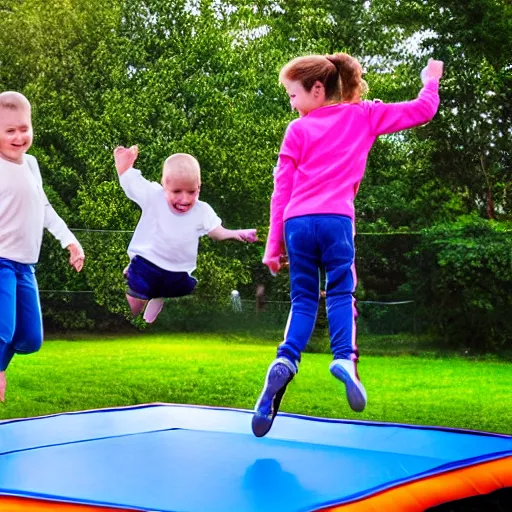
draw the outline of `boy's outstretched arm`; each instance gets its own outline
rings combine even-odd
[[[219,226],[208,233],[208,235],[210,238],[216,241],[220,241],[230,239],[251,243],[257,241],[256,229],[249,229],[231,230],[227,229],[222,226]]]
[[[119,176],[120,176],[134,165],[138,155],[138,147],[135,145],[128,148],[121,146],[119,146],[114,149],[114,157],[116,169]]]

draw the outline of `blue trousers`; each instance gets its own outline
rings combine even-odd
[[[286,357],[297,365],[314,329],[318,307],[320,287],[320,270],[324,269],[326,276],[326,303],[331,349],[335,359],[358,359],[355,324],[356,310],[353,294],[356,284],[354,238],[354,228],[352,219],[342,215],[323,214],[302,216],[289,219],[285,223],[285,240],[289,263],[291,308],[285,333],[284,340],[278,348],[277,357]]]
[[[18,263],[4,258],[0,258],[0,371],[5,371],[15,353],[26,354],[38,351],[42,344],[43,338],[42,317],[34,265]]]

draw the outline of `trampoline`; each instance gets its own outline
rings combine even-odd
[[[129,510],[171,512],[299,512],[314,511],[333,512],[380,511],[420,511],[442,503],[512,487],[512,436],[446,428],[317,418],[280,413],[268,435],[258,440],[251,432],[251,411],[208,407],[165,404],[149,404],[141,406],[68,413],[0,422],[0,508],[3,512],[22,511],[88,511]]]

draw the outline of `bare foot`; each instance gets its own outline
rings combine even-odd
[[[0,401],[4,402],[5,401],[6,381],[5,371],[1,371],[0,374]]]
[[[131,312],[134,317],[140,314],[144,309],[148,301],[146,300],[139,299],[126,294],[126,298],[130,307],[131,311]]]
[[[163,298],[152,298],[148,303],[144,312],[143,319],[148,323],[153,323],[163,308],[164,302]]]

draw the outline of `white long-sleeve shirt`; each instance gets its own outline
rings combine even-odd
[[[76,238],[50,204],[43,189],[41,175],[36,158],[30,155],[24,155],[23,162],[19,164],[11,162],[0,157],[0,257],[21,263],[34,264],[38,261],[40,252],[44,228],[48,229],[64,248],[73,243],[80,245]]]

